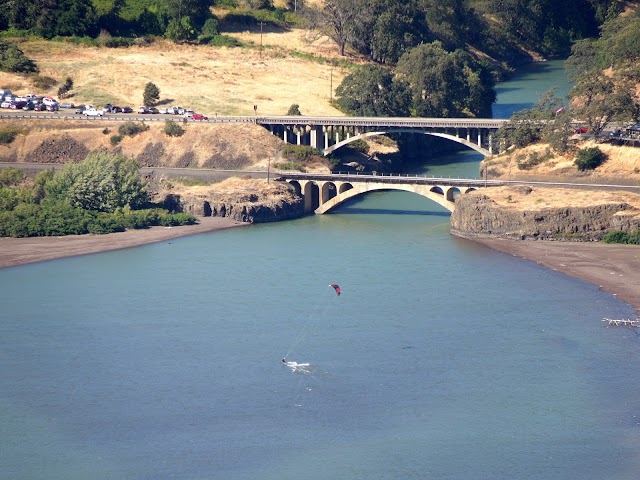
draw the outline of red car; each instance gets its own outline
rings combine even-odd
[[[573,129],[573,133],[576,134],[586,134],[588,131],[588,127],[577,127]]]
[[[208,120],[208,117],[202,114],[196,113],[194,113],[192,117],[194,121],[195,120]]]

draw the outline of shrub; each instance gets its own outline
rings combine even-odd
[[[73,88],[73,80],[69,77],[67,77],[64,84],[58,89],[58,97],[60,98],[64,98],[67,96],[69,91]]]
[[[181,127],[178,123],[170,119],[165,121],[164,133],[169,136],[174,137],[180,137],[185,133],[185,129]]]
[[[114,146],[118,144],[122,141],[123,137],[123,135],[112,135],[110,138],[110,143]]]
[[[299,105],[297,104],[292,104],[286,113],[287,116],[301,116],[302,114],[299,108]]]
[[[359,139],[352,142],[347,145],[349,148],[353,150],[364,154],[368,154],[370,147],[368,143],[361,139]]]
[[[126,136],[124,135],[130,136],[134,136],[139,133],[141,133],[148,130],[150,128],[143,122],[136,122],[128,121],[119,126],[118,130],[121,136]]]
[[[10,126],[0,127],[0,144],[9,144],[13,142],[19,132],[17,128]]]
[[[533,152],[528,155],[524,160],[520,156],[517,161],[517,165],[520,170],[529,170],[538,165],[553,157],[548,149],[543,156],[538,152]]]
[[[616,244],[627,244],[640,245],[640,229],[632,232],[614,231],[607,233],[603,239],[603,243]]]
[[[284,158],[290,159],[294,159],[298,161],[306,161],[311,159],[316,156],[322,156],[322,152],[314,148],[309,146],[297,145],[287,145],[282,149],[281,153]]]
[[[235,38],[224,35],[216,35],[211,37],[203,37],[201,41],[202,44],[206,44],[211,46],[226,47],[242,47],[243,43]]]
[[[219,27],[218,20],[214,18],[208,18],[205,22],[201,30],[201,35],[212,37],[219,34]]]
[[[580,171],[593,170],[602,164],[606,159],[606,154],[597,147],[588,147],[579,150],[576,155],[574,163]]]
[[[614,244],[624,244],[628,243],[628,233],[621,231],[610,231],[605,235],[603,239],[603,243]]]
[[[15,186],[19,184],[24,178],[24,171],[16,168],[7,168],[5,169],[0,169],[0,187],[4,187]]]
[[[57,80],[51,77],[47,76],[34,75],[32,80],[35,87],[40,90],[47,90],[51,88],[57,84]]]

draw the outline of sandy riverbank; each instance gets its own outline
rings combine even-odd
[[[599,286],[604,290],[615,295],[623,301],[633,306],[640,312],[640,246],[630,245],[617,245],[598,243],[544,241],[528,241],[500,239],[475,239],[473,240],[495,250],[533,261],[543,266],[586,281]]]
[[[249,225],[229,218],[215,217],[198,218],[199,223],[194,225],[175,227],[154,227],[147,229],[133,230],[105,235],[75,235],[60,237],[0,238],[0,268],[26,264],[61,258],[88,254],[133,247],[168,240],[174,238],[190,235]]]

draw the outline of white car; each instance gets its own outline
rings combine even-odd
[[[0,108],[10,108],[11,102],[12,101],[4,101],[0,104]]]
[[[59,103],[53,98],[51,97],[45,97],[42,102],[43,103],[46,105],[51,105]]]
[[[194,110],[189,109],[185,109],[183,115],[186,118],[192,118],[194,113],[195,113]]]
[[[89,109],[85,109],[83,113],[87,116],[103,116],[104,114],[103,110]]]

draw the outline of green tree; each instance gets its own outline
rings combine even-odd
[[[0,70],[9,72],[24,73],[34,73],[39,71],[34,61],[25,56],[24,52],[13,43],[0,39]]]
[[[32,189],[32,196],[33,200],[36,204],[40,204],[46,195],[46,187],[48,183],[52,181],[55,175],[55,171],[52,169],[47,169],[38,173],[35,178],[34,185]]]
[[[156,105],[160,97],[160,90],[154,83],[150,82],[146,84],[143,95],[143,104],[146,106],[152,106]]]
[[[516,147],[521,148],[545,139],[560,151],[564,151],[568,145],[568,138],[571,132],[570,115],[564,106],[561,98],[557,96],[553,88],[542,95],[537,103],[531,108],[521,110],[513,114],[509,121],[499,130],[496,136],[496,141],[500,143],[502,148]]]
[[[196,30],[191,24],[191,19],[187,16],[178,19],[174,18],[170,20],[165,31],[165,36],[166,38],[175,42],[183,42],[195,38]]]
[[[569,97],[572,101],[571,112],[575,119],[586,121],[593,135],[598,136],[610,122],[618,120],[624,120],[630,117],[633,103],[630,92],[618,87],[611,77],[601,72],[592,71],[589,75],[580,76],[576,84],[569,93]]]
[[[292,104],[286,113],[287,116],[301,116],[302,114],[299,108],[299,105],[297,104]]]
[[[67,77],[64,84],[58,89],[58,97],[61,98],[65,98],[70,90],[72,90],[74,85],[73,81],[71,77]]]
[[[134,209],[143,206],[148,200],[148,195],[145,184],[139,176],[139,166],[137,162],[122,155],[103,152],[98,152],[89,155],[83,162],[76,164],[66,164],[61,172],[46,184],[46,198],[50,203],[59,204],[66,204],[75,208],[108,212],[112,212],[119,207],[129,206]]]
[[[574,162],[580,171],[591,170],[596,168],[606,161],[606,154],[597,147],[589,147],[578,150],[576,157]]]
[[[397,76],[409,84],[412,94],[414,111],[417,116],[428,117],[466,117],[470,116],[491,117],[491,107],[496,97],[493,80],[487,67],[477,62],[466,52],[459,50],[447,52],[441,42],[436,41],[429,44],[423,44],[403,54],[397,65]]]
[[[346,77],[336,89],[337,103],[342,110],[352,115],[369,116],[408,116],[411,102],[411,97],[407,86],[402,80],[394,79],[393,74],[387,69],[378,65],[366,65]]]

